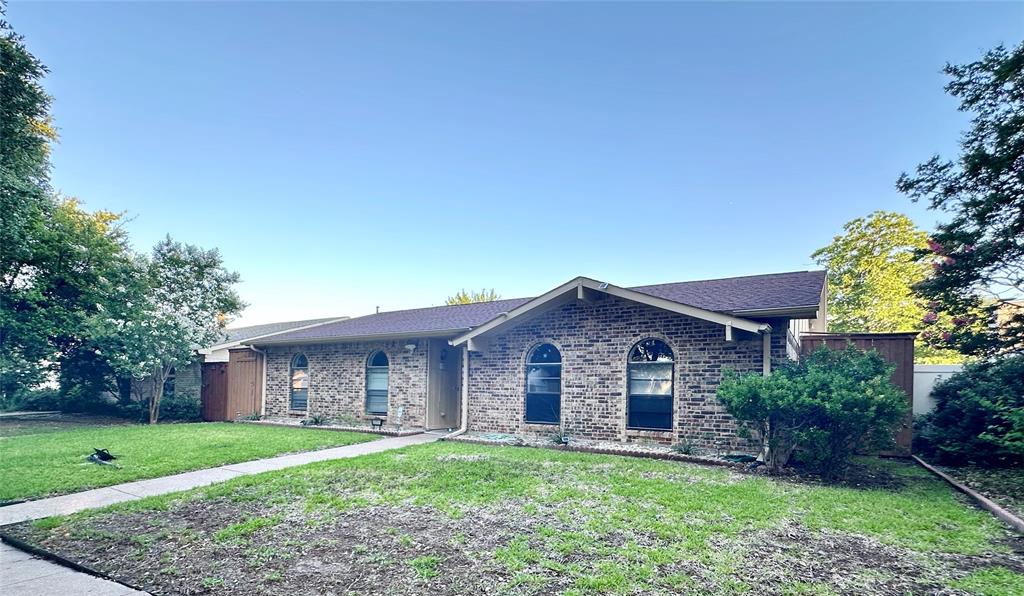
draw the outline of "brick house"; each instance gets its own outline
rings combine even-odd
[[[799,354],[801,332],[825,330],[827,317],[825,271],[809,271],[686,282],[624,288],[580,276],[538,297],[378,313],[281,333],[248,344],[265,355],[262,413],[269,417],[305,416],[315,413],[354,422],[378,417],[403,428],[456,429],[522,434],[551,433],[562,427],[570,436],[613,441],[652,440],[667,443],[686,441],[699,445],[743,446],[734,423],[714,398],[723,370],[766,373],[775,365]]]

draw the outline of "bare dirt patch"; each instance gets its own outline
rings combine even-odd
[[[492,560],[494,550],[523,528],[492,514],[472,519],[454,518],[432,508],[375,506],[344,513],[325,511],[297,517],[260,506],[242,505],[223,499],[193,502],[169,511],[98,516],[44,536],[27,524],[5,528],[10,534],[36,543],[50,551],[145,590],[161,594],[213,594],[244,593],[274,595],[307,594],[471,594],[490,593],[509,579],[510,573]],[[253,519],[272,519],[279,516],[275,523],[250,533],[218,539],[218,532]]]

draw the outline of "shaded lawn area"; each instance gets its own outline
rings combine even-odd
[[[95,428],[105,426],[122,426],[136,424],[132,421],[124,418],[81,414],[39,414],[28,413],[15,416],[0,416],[0,438],[23,435],[66,430],[87,427]]]
[[[943,483],[914,465],[871,459],[888,488],[864,489],[798,484],[683,463],[525,448],[436,443],[240,478],[201,489],[116,505],[110,508],[3,528],[9,533],[149,591],[162,594],[231,593],[273,594],[374,593],[387,594],[706,593],[816,594],[935,593],[1020,594],[1024,588],[1024,557],[1008,531],[988,514],[965,504]]]
[[[376,435],[296,428],[288,428],[226,423],[186,423],[178,424],[106,426],[28,434],[0,438],[0,502],[43,497],[122,483],[283,454],[358,443],[375,439]],[[94,448],[107,449],[117,457],[117,467],[86,462],[86,458]]]

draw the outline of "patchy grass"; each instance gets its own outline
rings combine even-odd
[[[682,463],[521,448],[439,443],[240,478],[189,492],[143,500],[12,528],[16,535],[157,593],[184,593],[198,584],[215,593],[255,591],[272,595],[364,592],[413,593],[766,593],[770,594],[931,593],[954,588],[980,594],[1013,593],[1024,579],[1024,556],[1009,547],[1009,533],[991,516],[965,504],[941,482],[915,466],[872,459],[873,472],[888,479],[884,488],[855,488],[797,483]],[[174,569],[173,573],[152,574],[151,569]]]
[[[1020,517],[1024,517],[1024,468],[989,468],[978,466],[968,466],[956,467],[940,466],[941,470],[1006,508]]]
[[[954,582],[954,586],[979,596],[1018,596],[1024,593],[1024,576],[1003,567],[990,567],[972,573],[960,580]]]
[[[289,453],[357,443],[374,439],[375,435],[320,430],[223,423],[105,426],[0,438],[0,502],[43,497],[216,466]],[[119,467],[94,464],[85,460],[94,448],[106,448],[118,458],[115,462]]]

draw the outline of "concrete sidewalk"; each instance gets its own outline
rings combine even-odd
[[[135,590],[114,582],[88,575],[26,553],[5,544],[0,544],[0,594],[7,596],[39,596],[57,594],[64,596],[143,596],[148,593]]]
[[[57,515],[64,515],[84,510],[145,497],[181,491],[231,479],[236,477],[302,465],[314,462],[355,457],[435,441],[440,437],[432,434],[418,434],[404,437],[390,437],[368,442],[233,464],[147,480],[142,480],[66,495],[0,507],[0,526]]]

